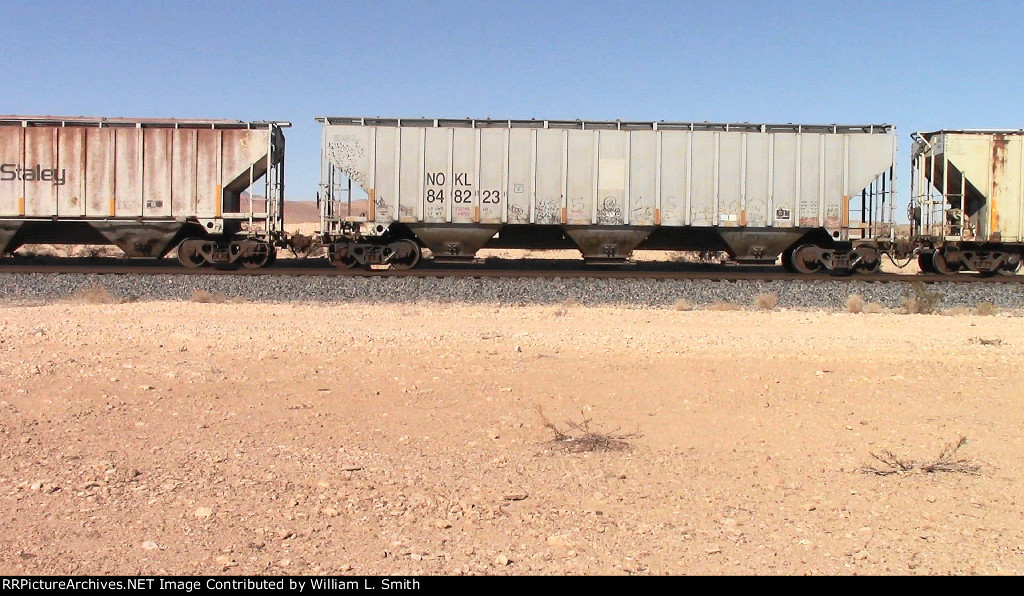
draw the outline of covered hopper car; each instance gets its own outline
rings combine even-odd
[[[976,271],[985,275],[1014,274],[1019,270],[1024,252],[1024,130],[941,130],[913,135],[910,217],[911,233],[920,268],[925,272],[949,274],[964,270]]]
[[[197,120],[0,116],[0,253],[8,253],[25,244],[110,244],[118,246],[127,256],[160,258],[176,248],[179,261],[188,267],[212,264],[258,267],[272,262],[283,231],[283,172],[285,122],[247,122],[232,120]],[[261,178],[265,184],[263,205],[242,194]]]
[[[332,260],[340,267],[384,263],[407,268],[419,262],[421,246],[429,248],[436,260],[472,259],[480,248],[576,248],[589,263],[620,262],[642,249],[723,251],[738,262],[774,263],[778,257],[793,271],[810,272],[825,268],[838,271],[877,270],[891,227],[896,139],[892,125],[828,126],[667,122],[406,119],[322,117],[321,229]],[[367,227],[347,216],[343,203],[351,198],[354,184],[368,197]]]

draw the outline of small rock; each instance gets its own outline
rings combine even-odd
[[[212,514],[212,510],[207,507],[199,507],[194,511],[194,516],[201,519],[208,519]]]
[[[144,541],[141,546],[144,550],[156,550],[160,549],[159,545],[152,541]]]
[[[524,500],[528,498],[529,494],[524,491],[519,492],[511,492],[504,495],[504,500],[515,501],[519,501]]]
[[[498,555],[495,559],[495,565],[501,567],[510,565],[510,560],[507,556],[503,555]]]

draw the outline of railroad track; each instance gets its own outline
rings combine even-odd
[[[838,276],[825,273],[813,274],[794,274],[775,266],[718,265],[713,266],[647,261],[624,265],[589,266],[578,260],[530,259],[500,260],[490,259],[484,262],[448,264],[424,261],[415,269],[362,268],[338,269],[321,259],[281,259],[274,266],[266,268],[217,269],[208,267],[188,269],[169,259],[155,263],[117,259],[54,259],[30,263],[10,261],[0,263],[0,274],[90,274],[115,275],[225,275],[455,278],[549,278],[711,280],[734,281],[837,281],[953,283],[1024,283],[1024,275],[982,277],[975,274],[942,275],[938,274],[902,274],[885,273]]]

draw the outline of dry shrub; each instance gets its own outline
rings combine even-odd
[[[707,306],[708,310],[721,311],[737,311],[742,309],[738,304],[727,302],[716,302]]]
[[[89,304],[117,304],[122,301],[106,288],[100,285],[92,285],[87,287],[78,289],[74,294],[74,301]]]
[[[757,296],[754,301],[754,307],[761,310],[772,310],[777,306],[779,298],[778,294],[774,293],[762,293]]]
[[[952,472],[976,475],[980,473],[981,466],[968,459],[957,458],[956,454],[967,442],[967,438],[962,435],[956,443],[950,443],[944,446],[937,457],[931,462],[922,462],[899,457],[889,450],[885,450],[877,454],[871,453],[872,457],[883,465],[866,466],[862,468],[862,472],[885,476],[889,475],[917,471],[925,473],[946,472]]]
[[[991,302],[984,301],[977,304],[975,310],[976,314],[982,316],[993,316],[999,314],[999,308]]]
[[[856,314],[864,312],[865,302],[862,296],[858,294],[850,294],[846,302],[846,312]]]
[[[719,265],[727,262],[729,258],[727,253],[719,251],[707,250],[701,251],[674,251],[670,253],[668,257],[670,262],[677,263],[702,264],[712,264]]]
[[[944,309],[940,314],[947,316],[959,316],[971,314],[971,311],[965,307],[961,306],[957,306],[948,309]]]
[[[677,311],[685,311],[692,310],[692,306],[690,302],[686,299],[680,298],[673,304],[673,309]]]
[[[200,303],[224,303],[228,301],[227,297],[224,294],[217,292],[212,293],[205,290],[199,289],[193,291],[191,299],[193,302]]]
[[[543,426],[553,433],[552,444],[566,451],[573,452],[618,451],[628,450],[632,447],[629,440],[643,436],[638,430],[630,433],[622,433],[617,430],[607,432],[603,432],[591,429],[591,420],[581,410],[581,422],[565,421],[565,427],[561,428],[546,417],[540,405],[534,406],[542,420]]]
[[[881,304],[872,302],[867,304],[863,308],[863,312],[869,314],[879,314],[884,312],[884,308]]]
[[[571,310],[577,307],[578,303],[574,300],[572,298],[568,298],[555,310],[554,315],[557,317],[561,317],[566,315]]]
[[[976,337],[969,339],[969,343],[976,343],[980,345],[987,346],[997,346],[1002,344],[1002,339],[997,337],[991,338]]]
[[[922,282],[915,282],[911,284],[912,294],[904,298],[902,305],[905,314],[929,314],[935,312],[942,298],[941,294],[927,291],[925,284]]]

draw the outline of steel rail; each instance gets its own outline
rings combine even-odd
[[[113,259],[98,262],[80,263],[81,259],[54,259],[60,262],[28,263],[0,262],[0,274],[89,274],[112,275],[223,275],[290,276],[384,277],[445,278],[544,278],[637,279],[745,281],[831,281],[954,283],[1024,283],[1024,275],[982,277],[976,274],[904,274],[882,273],[839,276],[826,273],[806,274],[791,273],[775,266],[744,266],[728,265],[712,266],[658,262],[640,262],[628,265],[589,266],[578,260],[522,259],[494,262],[447,264],[427,262],[414,269],[363,268],[338,269],[319,259],[289,263],[280,261],[272,267],[258,268],[219,269],[210,267],[188,269],[170,261],[158,263]]]

